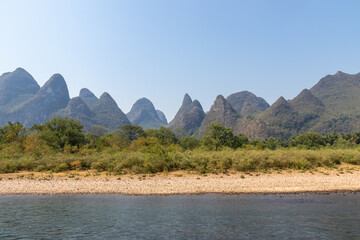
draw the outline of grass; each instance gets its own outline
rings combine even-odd
[[[294,170],[304,172],[311,170],[316,171],[316,168],[333,169],[338,165],[344,163],[354,165],[360,165],[360,151],[356,149],[324,149],[317,150],[279,149],[274,151],[268,150],[239,150],[207,151],[203,150],[189,151],[147,152],[138,152],[130,151],[94,153],[85,155],[77,154],[58,154],[46,155],[39,158],[24,154],[16,157],[2,157],[0,152],[0,173],[15,173],[21,171],[28,171],[41,172],[50,171],[55,173],[73,170],[96,170],[95,176],[106,170],[106,176],[124,174],[128,173],[145,174],[152,176],[156,173],[181,170],[195,172],[204,175],[210,173],[214,174],[221,173],[235,172],[234,171],[247,173],[256,172],[270,173],[273,172],[293,171]],[[345,169],[339,168],[339,173],[344,173]],[[69,178],[76,177],[69,174]],[[86,174],[90,177],[90,172]]]

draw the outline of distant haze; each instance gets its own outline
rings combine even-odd
[[[304,88],[310,88],[322,77],[328,74],[334,74],[339,70],[349,73],[356,73],[360,71],[360,54],[359,1],[240,1],[206,0],[158,1],[76,0],[31,0],[2,0],[0,4],[0,27],[1,31],[0,46],[0,73],[13,71],[18,67],[24,67],[41,86],[55,73],[61,73],[68,84],[70,97],[78,96],[80,89],[85,87],[91,89],[98,98],[104,92],[109,92],[122,110],[127,113],[138,99],[145,97],[151,100],[156,107],[164,112],[169,121],[173,118],[181,105],[185,93],[200,101],[206,113],[209,109],[217,95],[221,94],[225,97],[233,93],[247,90],[263,98],[271,105],[280,95],[287,99],[292,99]]]

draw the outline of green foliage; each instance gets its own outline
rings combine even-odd
[[[180,138],[179,141],[179,145],[184,149],[188,150],[192,150],[200,146],[200,141],[198,140],[194,137],[186,136],[187,137]]]
[[[288,147],[288,142],[286,142],[278,138],[277,138],[272,137],[268,138],[263,141],[264,147],[264,148],[272,150],[275,150],[279,148]]]
[[[100,171],[108,171],[120,174],[125,172],[142,173],[169,172],[167,171],[184,170],[195,171],[201,173],[212,173],[225,172],[229,170],[242,171],[262,171],[270,169],[293,169],[306,170],[318,167],[332,167],[340,163],[360,164],[360,153],[358,149],[360,133],[346,134],[330,134],[323,137],[316,133],[308,133],[300,135],[289,142],[274,138],[269,138],[263,141],[257,139],[249,141],[247,137],[241,134],[234,136],[231,128],[225,127],[218,123],[210,124],[203,139],[200,141],[192,137],[184,137],[178,140],[170,129],[163,127],[158,130],[149,130],[143,131],[141,127],[132,125],[123,126],[121,130],[105,134],[101,127],[87,132],[85,137],[80,122],[71,119],[55,118],[42,125],[36,125],[27,131],[18,123],[8,125],[0,128],[0,138],[1,142],[0,155],[0,173],[7,173],[25,170],[32,171],[50,171],[59,172],[80,169],[94,169]]]
[[[327,134],[324,136],[324,140],[326,144],[333,145],[339,138],[340,137],[338,133],[330,133],[332,134]]]
[[[113,132],[111,132],[101,137],[95,144],[97,149],[101,151],[105,149],[120,150],[121,150],[128,146],[128,144],[127,139],[126,139],[120,135],[121,134],[117,131]]]
[[[22,124],[18,122],[14,123],[9,122],[8,125],[4,126],[5,127],[0,127],[0,142],[5,143],[9,143],[17,141],[23,141],[25,138],[26,129],[24,128]]]
[[[103,126],[93,126],[89,128],[89,130],[88,128],[86,132],[92,134],[96,135],[100,137],[101,137],[107,133],[107,129]]]
[[[213,173],[226,172],[230,170],[241,171],[245,172],[252,171],[261,171],[273,169],[288,169],[307,170],[319,167],[333,167],[339,164],[344,163],[360,165],[360,155],[359,151],[352,149],[345,150],[341,149],[326,149],[312,150],[296,149],[258,150],[245,150],[241,149],[237,150],[207,151],[202,150],[192,151],[179,151],[172,147],[168,146],[155,145],[150,147],[144,151],[131,151],[92,153],[87,155],[75,154],[61,154],[63,153],[41,155],[37,157],[28,154],[24,154],[13,157],[2,151],[0,159],[0,173],[10,173],[24,170],[33,171],[50,171],[59,172],[77,169],[92,169],[100,171],[106,171],[115,172],[121,174],[125,172],[142,173],[168,172],[169,171],[184,170],[195,171],[201,173]]]
[[[28,154],[32,155],[36,158],[40,158],[43,155],[45,155],[51,152],[50,148],[49,148],[44,140],[37,135],[31,135],[27,137],[25,143],[25,147],[24,152]]]
[[[103,136],[105,135],[107,130],[106,129],[104,126],[93,126],[87,130],[85,136],[85,142],[88,143],[90,148],[95,148],[95,145],[98,140]]]
[[[168,145],[175,144],[179,141],[178,140],[175,134],[171,129],[161,126],[160,129],[149,129],[145,130],[145,135],[148,137],[153,137],[157,139],[158,139],[159,143],[163,145]]]
[[[57,150],[63,149],[66,145],[73,146],[80,146],[85,143],[85,137],[83,133],[83,126],[79,121],[67,118],[57,117],[53,119],[46,122],[39,131],[39,136],[45,141],[47,145]]]
[[[338,139],[332,144],[332,148],[339,149],[349,149],[357,147],[355,146],[357,145],[349,140],[346,140],[342,138],[340,138]]]
[[[232,147],[233,142],[233,138],[232,129],[230,128],[224,127],[222,124],[215,122],[209,124],[207,128],[204,136],[202,140],[203,145],[210,149],[214,149],[215,151],[219,150],[222,146]]]
[[[249,140],[248,137],[242,134],[238,134],[240,135],[233,136],[232,145],[231,143],[232,148],[237,149],[235,148],[240,148],[247,144],[248,144]]]
[[[356,132],[354,133],[350,133],[342,134],[342,138],[351,142],[355,144],[360,144],[360,132]]]
[[[316,133],[309,132],[298,136],[295,139],[291,140],[291,142],[294,146],[298,146],[303,147],[310,149],[311,148],[318,148],[325,145],[326,143],[324,137],[323,138],[320,134]]]
[[[120,136],[121,136],[127,140],[130,144],[132,141],[145,136],[145,133],[142,127],[138,125],[123,125],[121,128],[120,132]]]

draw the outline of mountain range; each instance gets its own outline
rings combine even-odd
[[[105,126],[108,131],[119,130],[121,126],[131,124],[139,125],[146,129],[155,129],[166,126],[173,130],[179,137],[191,135],[199,138],[204,134],[209,123],[218,122],[233,129],[234,134],[244,134],[252,138],[265,139],[271,137],[276,137],[285,139],[307,132],[317,132],[321,134],[336,132],[351,132],[360,131],[360,74],[347,74],[340,71],[333,75],[327,75],[311,88],[302,90],[295,98],[291,99],[280,98],[270,106],[264,99],[246,91],[237,92],[226,97],[218,95],[209,111],[205,113],[199,101],[191,99],[189,95],[185,94],[180,108],[172,121],[168,122],[164,113],[154,107],[153,103],[148,98],[141,98],[135,102],[129,113],[125,114],[110,95],[105,92],[99,98],[87,88],[81,89],[79,96],[70,99],[67,85],[64,78],[59,74],[55,74],[41,87],[27,71],[18,67],[15,71],[2,74],[0,78],[0,125],[5,125],[9,122],[20,122],[26,127],[30,127],[34,124],[42,124],[55,116],[74,118],[80,120],[84,125],[86,129],[98,125]]]

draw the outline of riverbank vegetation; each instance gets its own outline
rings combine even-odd
[[[281,139],[271,138],[263,140],[249,140],[245,135],[232,135],[232,128],[227,128],[218,123],[213,123],[209,125],[205,134],[200,140],[190,137],[178,138],[170,129],[163,127],[157,130],[152,129],[144,130],[139,126],[133,125],[125,125],[118,131],[107,133],[105,128],[99,126],[84,130],[80,122],[72,119],[60,118],[55,118],[42,125],[34,125],[31,129],[26,129],[19,123],[12,123],[0,128],[0,173],[12,173],[20,171],[41,171],[61,172],[71,170],[92,170],[113,172],[114,174],[167,172],[176,170],[195,171],[201,173],[226,173],[230,171],[241,171],[245,172],[289,169],[308,170],[320,167],[334,167],[343,163],[360,165],[360,133],[346,134],[339,134],[335,133],[322,136],[316,133],[306,133],[286,141]]]

